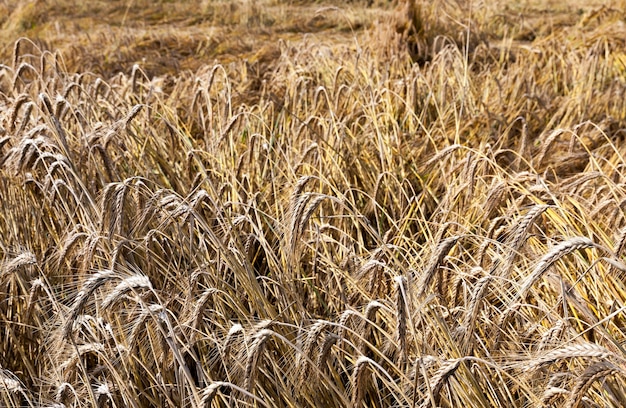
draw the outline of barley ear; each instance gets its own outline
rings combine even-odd
[[[244,388],[251,392],[253,391],[257,376],[257,370],[259,362],[266,346],[267,341],[274,332],[268,329],[263,329],[254,335],[252,345],[250,349],[246,364],[246,368],[244,378]]]
[[[578,408],[580,405],[584,396],[594,382],[599,380],[607,376],[622,372],[622,370],[612,363],[606,361],[602,361],[589,366],[578,379],[575,386],[572,391],[570,398],[567,404],[567,408]]]
[[[371,360],[365,356],[361,356],[356,360],[355,366],[353,370],[352,381],[352,404],[353,408],[361,407],[364,393],[367,386],[366,381],[366,375],[369,371],[369,365]]]
[[[396,335],[400,350],[401,360],[405,360],[407,356],[407,343],[406,339],[407,335],[408,306],[407,297],[407,279],[403,276],[399,276],[394,279],[396,286],[396,318],[397,322],[396,327]]]

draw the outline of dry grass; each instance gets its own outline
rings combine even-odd
[[[0,406],[113,406],[422,407],[625,406],[626,318],[625,214],[626,192],[626,4],[622,1],[508,2],[435,1],[355,2],[339,7],[326,2],[257,0],[188,2],[146,1],[93,1],[90,7],[71,1],[7,1],[0,6]]]

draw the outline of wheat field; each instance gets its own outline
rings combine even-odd
[[[0,9],[0,407],[626,407],[626,1],[415,0],[334,2],[305,0],[163,1],[3,0]]]

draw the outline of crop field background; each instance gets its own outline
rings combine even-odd
[[[0,407],[625,407],[626,395],[626,1],[569,0],[299,1],[0,0]]]

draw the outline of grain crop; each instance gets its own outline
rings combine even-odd
[[[625,0],[501,1],[445,0],[292,0],[179,1],[133,0],[3,0],[0,9],[0,407],[429,407],[626,406],[626,143],[626,4]]]

